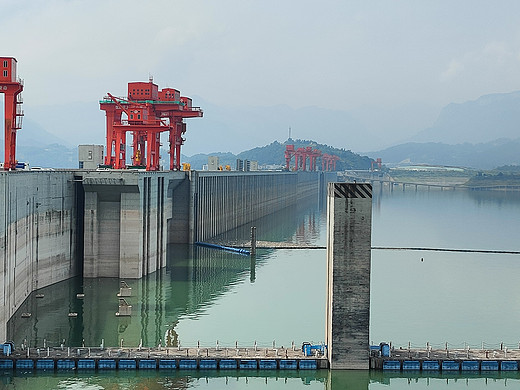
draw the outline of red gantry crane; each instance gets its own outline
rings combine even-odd
[[[298,170],[307,171],[307,159],[309,159],[309,171],[317,171],[317,160],[320,156],[322,159],[322,170],[335,170],[336,161],[340,160],[339,156],[324,154],[319,150],[308,147],[302,147],[295,149],[295,145],[286,145],[285,155],[286,165],[286,169],[287,171],[291,170],[290,166],[290,162],[293,156],[295,157],[295,164],[294,171]]]
[[[378,170],[381,170],[382,166],[382,160],[381,158],[377,158],[374,162],[374,160],[371,161],[371,171],[374,172],[375,170],[374,166],[375,168],[376,166]]]
[[[132,135],[132,167],[145,167],[149,171],[159,170],[160,133],[169,132],[169,140],[170,170],[180,170],[181,166],[180,160],[181,146],[185,140],[182,136],[186,131],[185,118],[202,117],[204,112],[198,107],[192,107],[192,98],[180,96],[179,90],[171,88],[159,89],[151,78],[148,82],[134,82],[128,83],[128,98],[121,98],[108,94],[100,103],[100,109],[106,112],[107,134],[107,145],[105,161],[105,165],[117,169],[126,169],[126,133],[130,131]],[[122,119],[124,113],[126,118]]]
[[[21,106],[22,102],[21,93],[23,89],[23,81],[16,78],[16,68],[17,62],[15,58],[9,57],[0,57],[0,93],[4,93],[4,132],[5,136],[4,163],[3,170],[11,170],[16,168],[16,138],[17,130],[21,129],[23,113]]]
[[[336,162],[340,160],[340,158],[336,155],[323,154],[322,159],[322,171],[335,171],[336,169]]]

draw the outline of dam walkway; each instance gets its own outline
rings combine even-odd
[[[61,370],[138,370],[186,369],[191,370],[243,370],[260,369],[305,370],[328,369],[327,359],[323,356],[306,356],[301,349],[279,347],[272,348],[250,347],[246,348],[237,346],[236,348],[223,347],[201,348],[170,347],[140,348],[103,348],[97,347],[29,348],[21,350],[15,350],[11,356],[0,356],[0,370],[48,371]]]

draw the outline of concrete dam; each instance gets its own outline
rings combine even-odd
[[[324,173],[308,172],[227,172],[169,171],[149,172],[125,170],[91,171],[85,170],[59,170],[53,171],[28,171],[0,172],[0,189],[3,199],[0,221],[1,259],[4,266],[0,270],[1,287],[0,292],[0,337],[6,338],[8,321],[33,291],[73,277],[95,278],[99,277],[140,278],[166,266],[166,245],[209,240],[224,233],[296,204],[306,198],[317,197],[326,182],[335,180],[335,173],[328,181]]]

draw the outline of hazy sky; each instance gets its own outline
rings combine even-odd
[[[104,115],[96,107],[97,101],[108,92],[125,96],[128,81],[146,81],[150,74],[160,87],[176,87],[184,95],[202,99],[214,105],[228,107],[286,105],[294,109],[313,106],[353,113],[370,131],[385,140],[399,139],[428,126],[445,104],[470,100],[489,93],[520,90],[520,0],[367,0],[351,1],[215,0],[211,1],[143,0],[112,1],[108,0],[0,0],[0,55],[17,57],[19,75],[25,79],[24,102],[27,118],[32,109],[44,117],[43,106],[89,103],[97,127],[87,135],[61,123],[59,118],[41,118],[47,130],[61,136],[68,132],[76,142],[93,142],[104,134]],[[185,149],[192,152],[207,151],[207,147],[191,145]],[[385,126],[381,123],[393,120],[396,126]],[[197,131],[205,131],[203,125],[198,124]],[[274,140],[267,134],[265,144]],[[395,130],[401,122],[403,131]]]

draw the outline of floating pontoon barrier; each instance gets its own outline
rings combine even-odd
[[[225,250],[228,251],[244,255],[250,255],[250,251],[246,250],[246,249],[230,247],[229,246],[225,246],[214,244],[203,242],[196,242],[195,244],[197,245],[215,249]]]

